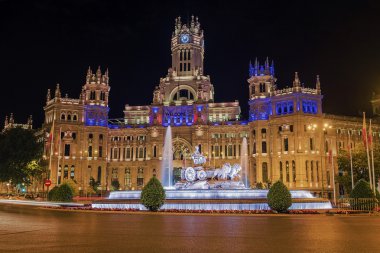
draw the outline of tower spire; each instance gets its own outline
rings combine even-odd
[[[252,62],[250,59],[249,64],[249,77],[255,76],[254,75],[254,68],[252,64]]]

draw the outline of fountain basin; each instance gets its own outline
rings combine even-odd
[[[166,202],[160,209],[191,210],[269,210],[266,197],[269,190],[236,189],[232,190],[166,190]],[[92,208],[113,209],[132,209],[147,210],[140,202],[141,191],[116,191],[110,193],[109,198],[101,201],[97,201],[92,204]],[[302,190],[290,191],[292,196],[293,203],[289,209],[293,210],[300,209],[332,209],[329,199],[314,198],[310,192]]]

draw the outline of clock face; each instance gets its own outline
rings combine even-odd
[[[188,34],[184,34],[180,36],[182,37],[180,38],[182,43],[188,43],[190,39]]]

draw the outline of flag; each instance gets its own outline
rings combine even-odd
[[[366,127],[365,112],[363,112],[363,122],[362,135],[364,146],[365,147],[366,147],[367,137]]]
[[[372,132],[372,128],[371,119],[370,121],[369,129],[368,138],[368,144],[370,149],[372,150],[373,149],[372,142],[373,144],[372,140],[373,136],[372,138],[373,134]]]

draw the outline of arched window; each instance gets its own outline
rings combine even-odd
[[[97,180],[100,184],[101,183],[102,171],[101,166],[98,167],[97,176]]]
[[[64,179],[68,179],[68,165],[65,165],[64,170]]]
[[[286,161],[286,182],[290,182],[290,174],[289,167],[289,163],[290,162]]]
[[[314,161],[311,161],[311,167],[310,165],[311,171],[311,182],[314,182]]]
[[[67,120],[71,121],[71,115],[70,112],[67,116]]]
[[[319,163],[320,162],[316,161],[316,181],[319,182]]]
[[[262,139],[266,139],[266,128],[263,128],[261,129]]]
[[[62,170],[61,165],[59,165],[58,170],[58,184],[62,183],[61,182],[61,180]]]
[[[281,161],[280,162],[280,180],[283,181],[283,165]]]
[[[138,187],[142,187],[144,184],[144,169],[142,168],[138,168],[137,181],[137,185]]]
[[[63,112],[61,115],[61,120],[66,120],[66,116]]]
[[[308,161],[305,161],[305,168],[306,178],[306,182],[310,181],[309,180],[308,167]]]
[[[294,159],[292,162],[292,168],[293,182],[296,182],[296,167]]]
[[[143,147],[139,147],[138,159],[139,158],[144,158],[144,148]]]
[[[77,115],[75,113],[73,116],[73,121],[77,121]]]
[[[112,171],[112,176],[111,180],[113,181],[117,181],[118,179],[118,169],[117,168],[113,168]]]
[[[90,100],[95,100],[96,99],[96,95],[95,91],[91,91],[90,94]]]
[[[266,162],[263,162],[262,165],[262,176],[263,182],[266,182],[264,183],[268,182],[268,167]]]
[[[75,168],[73,164],[70,169],[70,178],[73,180],[75,177]]]

